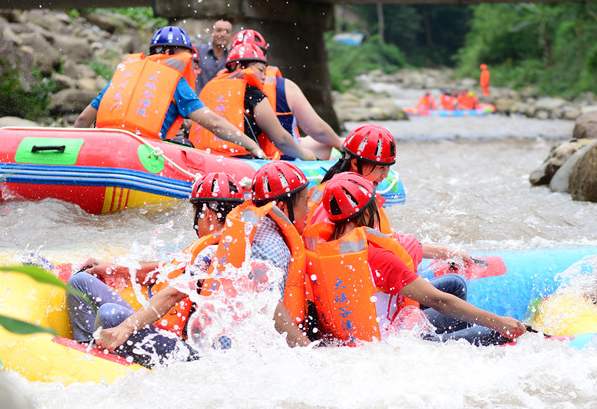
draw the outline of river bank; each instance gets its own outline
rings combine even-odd
[[[395,112],[396,108],[416,107],[419,98],[429,90],[437,101],[442,90],[469,90],[481,95],[477,79],[467,78],[457,78],[453,69],[444,69],[402,69],[393,74],[385,74],[378,70],[360,76],[354,89],[342,94],[334,92],[334,106],[340,118],[346,121],[377,120],[398,120],[407,119],[405,115]],[[597,111],[597,98],[591,93],[586,93],[572,100],[556,97],[542,96],[536,88],[528,87],[520,91],[507,88],[492,87],[490,97],[480,97],[481,102],[494,104],[497,114],[534,118],[539,120],[554,119],[573,121],[586,112]],[[367,117],[366,108],[374,111]],[[393,98],[393,104],[388,100]],[[389,110],[390,105],[394,111]]]

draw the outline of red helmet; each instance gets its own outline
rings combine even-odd
[[[261,62],[267,65],[267,60],[263,51],[256,45],[252,43],[246,43],[238,45],[230,50],[226,63],[226,67],[230,69],[234,63],[245,62]]]
[[[391,165],[395,163],[396,159],[396,147],[393,135],[385,128],[380,126],[367,124],[360,126],[349,133],[343,144],[344,150],[354,156],[369,162],[380,165]]]
[[[272,161],[259,169],[254,176],[252,186],[252,193],[253,201],[258,202],[265,202],[289,196],[299,191],[308,185],[308,181],[303,172],[297,167],[289,162],[279,161]]]
[[[375,188],[372,182],[357,173],[351,172],[343,172],[334,176],[326,183],[322,200],[324,208],[328,214],[328,218],[333,222],[342,221],[355,216],[364,210],[369,203],[375,198]]]
[[[222,172],[211,172],[195,182],[192,188],[191,201],[193,203],[209,201],[223,201],[237,203],[241,203],[244,201],[243,197],[243,193],[235,179],[229,174]]]
[[[265,52],[269,49],[269,45],[266,41],[262,34],[255,30],[249,29],[238,31],[234,38],[232,44],[232,48],[236,47],[237,45],[248,44],[248,43],[255,44]]]

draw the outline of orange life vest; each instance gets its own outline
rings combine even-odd
[[[300,132],[296,123],[296,119],[290,108],[285,91],[281,94],[278,94],[278,81],[282,81],[281,86],[285,86],[285,81],[279,68],[274,66],[267,66],[265,74],[265,78],[263,86],[263,92],[267,97],[273,110],[282,126],[298,141],[300,138]]]
[[[169,139],[176,135],[183,122],[183,118],[178,116],[168,131],[167,135],[161,135],[161,131],[169,106],[173,101],[173,97],[180,78],[185,78],[192,87],[195,82],[195,74],[193,70],[192,55],[188,53],[181,53],[173,55],[163,54],[158,54],[147,56],[141,53],[129,55],[119,64],[103,97],[99,106],[96,119],[96,125],[100,128],[122,128],[151,138],[162,139]]]
[[[412,260],[405,249],[393,237],[365,227],[357,228],[337,240],[329,240],[334,230],[334,224],[319,224],[308,227],[304,233],[307,258],[307,271],[312,282],[315,303],[321,327],[324,333],[350,343],[356,340],[369,341],[381,338],[385,329],[390,325],[398,313],[406,304],[404,297],[393,297],[376,288],[368,262],[368,243],[390,250],[410,268],[414,268]]]
[[[419,100],[417,104],[417,110],[419,111],[423,111],[423,112],[436,109],[436,105],[434,97],[431,95],[423,95]]]
[[[458,102],[458,107],[459,109],[468,110],[476,109],[477,105],[477,99],[472,93],[468,92],[467,93],[463,93],[459,95],[457,100]]]
[[[443,93],[440,97],[440,101],[441,105],[444,110],[454,110],[456,107],[456,102],[457,102],[456,98],[450,95],[444,94]]]
[[[278,67],[274,66],[267,66],[265,74],[265,78],[262,90],[267,97],[275,113],[276,111],[276,77],[282,77],[282,74]]]
[[[257,228],[264,217],[270,217],[279,228],[291,254],[291,261],[288,270],[283,298],[283,303],[289,314],[294,319],[296,324],[303,323],[305,316],[305,283],[306,259],[303,241],[300,235],[292,223],[283,212],[271,203],[258,207],[249,202],[245,202],[231,211],[227,217],[225,226],[221,233],[222,240],[218,246],[214,258],[218,262],[211,265],[213,269],[223,269],[228,264],[239,269],[246,260],[246,256],[250,254],[250,250]],[[204,283],[204,288],[210,288],[210,283]]]
[[[186,338],[187,335],[185,330],[191,313],[193,308],[193,304],[188,296],[178,302],[159,320],[154,324],[156,327],[170,331],[182,338]],[[191,255],[189,263],[193,263],[200,252],[208,246],[218,244],[220,238],[220,234],[212,234],[203,237],[183,251],[183,252]],[[152,293],[156,293],[169,286],[169,281],[176,278],[184,273],[185,267],[175,269],[164,277],[159,277],[157,282],[151,289]],[[200,294],[204,295],[203,285]],[[178,264],[176,260],[171,264]]]
[[[308,203],[309,211],[307,217],[307,225],[316,224],[323,222],[327,220],[327,214],[321,202],[323,197],[323,192],[325,187],[325,183],[321,183],[311,188],[308,194]],[[392,226],[386,212],[380,204],[383,199],[381,196],[377,195],[378,206],[380,221],[380,231],[386,234],[392,234],[393,232]]]
[[[263,85],[250,69],[246,69],[230,73],[224,70],[219,72],[217,76],[208,82],[201,91],[200,98],[203,103],[217,114],[224,117],[237,128],[245,133],[245,112],[244,99],[247,85],[251,85],[263,91]],[[228,156],[245,156],[250,154],[244,147],[221,139],[205,128],[193,124],[189,135],[189,139],[195,148],[206,150],[219,155]],[[278,159],[282,153],[274,144],[268,136],[263,133],[254,137],[269,159]]]

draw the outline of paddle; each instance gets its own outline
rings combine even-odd
[[[553,335],[546,334],[542,332],[537,330],[530,325],[529,324],[525,324],[525,327],[527,332],[536,333],[541,333],[546,338],[551,338],[552,336]]]

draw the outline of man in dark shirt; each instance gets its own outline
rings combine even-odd
[[[227,59],[229,46],[231,41],[232,31],[232,25],[229,21],[223,20],[218,20],[213,24],[211,43],[199,46],[199,64],[201,71],[197,77],[196,86],[196,91],[198,95],[206,83],[216,75],[218,71],[224,68]]]

